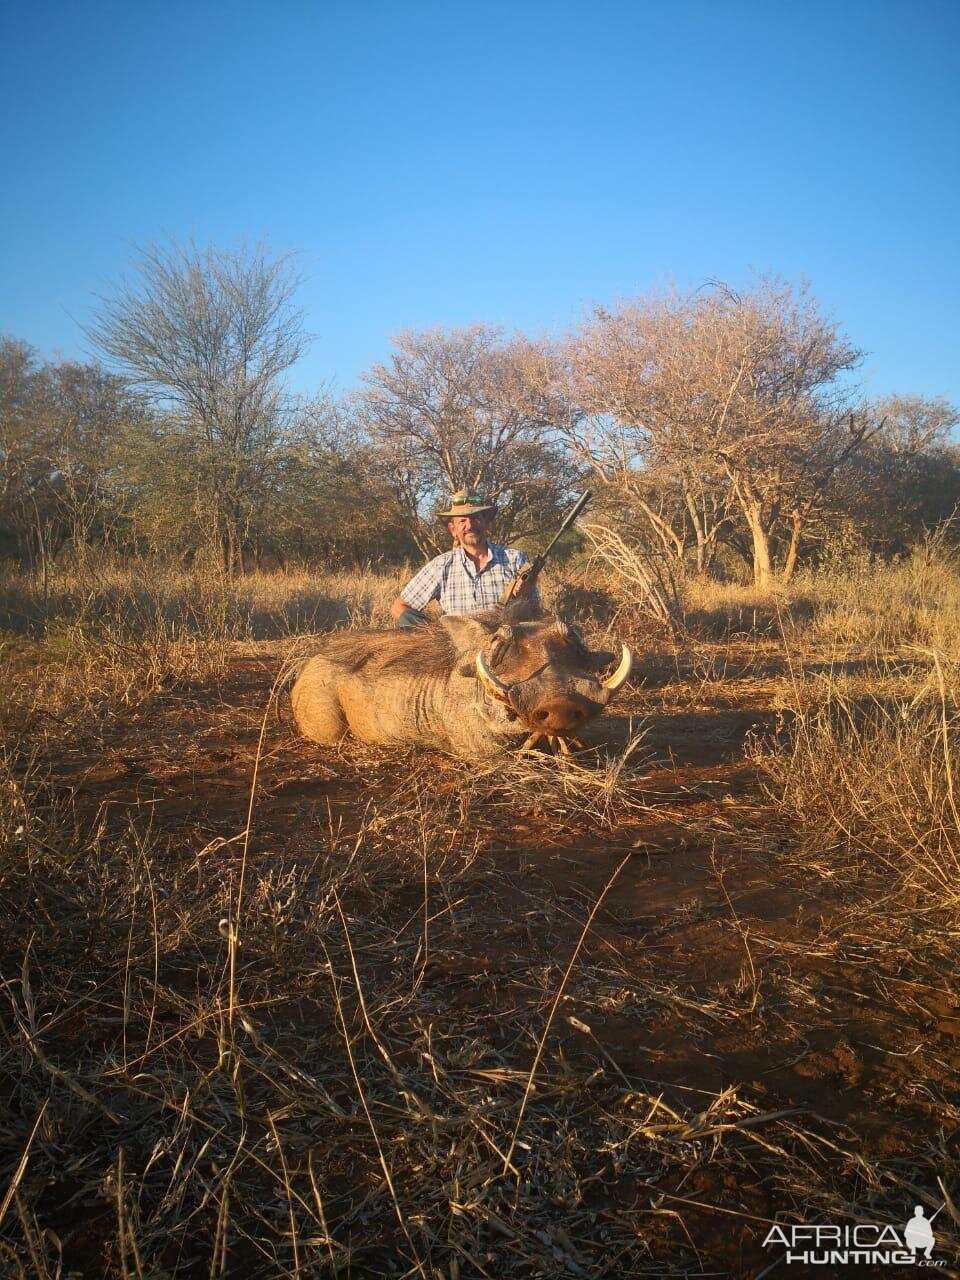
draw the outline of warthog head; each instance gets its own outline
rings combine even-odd
[[[534,621],[504,622],[478,617],[446,618],[441,621],[452,636],[462,656],[457,669],[462,676],[475,676],[483,691],[488,721],[498,734],[528,734],[528,744],[540,738],[575,741],[582,726],[599,714],[628,679],[633,658],[624,644],[618,667],[603,679],[598,674],[614,663],[614,653],[589,650],[576,627],[551,617]]]

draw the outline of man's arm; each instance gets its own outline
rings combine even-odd
[[[423,566],[404,587],[391,605],[390,614],[394,622],[407,609],[422,611],[431,600],[439,598],[440,593],[443,563],[443,556],[438,556]]]

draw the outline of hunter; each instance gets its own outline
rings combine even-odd
[[[449,509],[437,514],[447,519],[447,526],[455,544],[453,549],[435,557],[420,569],[402,590],[391,607],[391,617],[399,628],[419,626],[430,621],[423,610],[430,601],[437,600],[444,614],[462,615],[493,607],[499,603],[506,588],[530,561],[522,551],[489,541],[488,533],[495,511],[495,505],[481,494],[462,489],[453,495]],[[517,589],[516,598],[540,604],[535,584],[524,583]]]

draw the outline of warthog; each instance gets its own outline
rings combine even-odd
[[[470,758],[493,755],[525,739],[524,750],[543,737],[566,751],[582,726],[600,713],[628,677],[633,658],[625,645],[618,668],[604,680],[597,673],[613,662],[614,654],[588,650],[576,628],[549,616],[526,622],[506,620],[523,616],[516,609],[465,616],[447,616],[426,627],[405,631],[368,631],[337,634],[326,639],[320,652],[305,664],[291,692],[293,715],[302,734],[320,743],[333,743],[348,729],[365,742],[380,744],[418,743]]]

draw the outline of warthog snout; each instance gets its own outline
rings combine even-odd
[[[591,705],[577,695],[552,698],[540,704],[524,717],[531,726],[548,733],[568,733],[574,730],[592,715],[596,713],[596,704]]]

